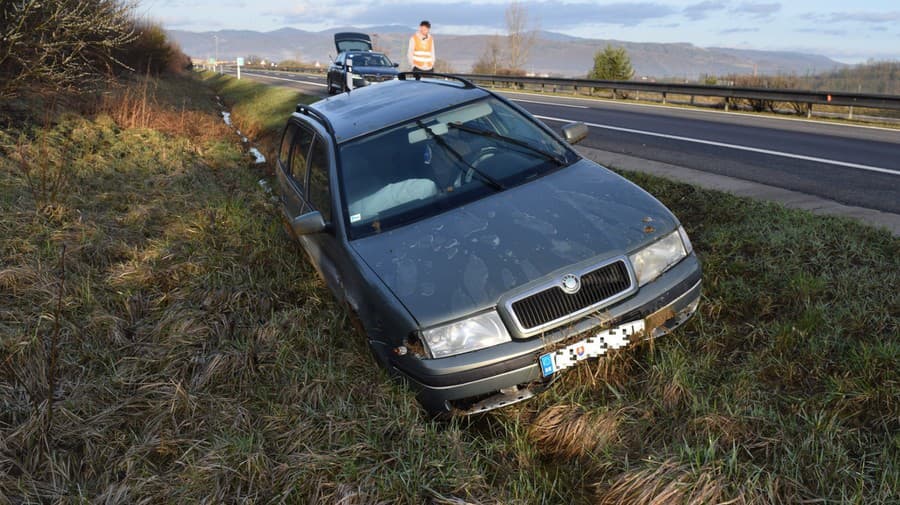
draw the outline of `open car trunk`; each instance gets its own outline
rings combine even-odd
[[[363,33],[347,32],[341,32],[334,35],[335,46],[338,53],[348,51],[372,51],[372,46],[371,39],[369,35]]]

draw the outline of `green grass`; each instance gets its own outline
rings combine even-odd
[[[900,491],[900,239],[849,220],[822,217],[637,174],[625,174],[659,197],[684,223],[704,264],[704,296],[699,315],[668,338],[571,370],[548,392],[530,401],[481,416],[438,423],[425,418],[408,390],[389,381],[306,261],[304,253],[281,232],[277,209],[258,185],[259,175],[214,110],[214,93],[226,99],[241,130],[272,137],[301,96],[257,84],[203,76],[214,92],[198,81],[181,81],[155,105],[172,113],[188,108],[201,129],[125,128],[106,116],[67,116],[51,125],[4,130],[0,173],[0,502],[89,501],[119,502],[458,503],[772,503],[895,503]],[[55,197],[30,188],[17,161],[21,153],[36,153],[32,182],[60,175],[66,183]],[[65,282],[59,264],[65,246]],[[53,373],[54,335],[58,360]]]
[[[241,118],[241,131],[264,144],[268,150],[278,142],[287,118],[294,112],[298,103],[312,103],[320,98],[308,96],[290,88],[264,85],[249,79],[238,80],[226,75],[204,72],[202,78],[223,100],[226,106],[230,108],[235,116]]]

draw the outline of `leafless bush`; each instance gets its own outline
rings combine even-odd
[[[8,0],[0,3],[0,61],[0,97],[14,96],[24,85],[37,82],[59,89],[87,89],[112,73],[118,64],[115,55],[117,50],[134,40],[135,36],[132,30],[131,5],[119,0]]]
[[[59,204],[64,190],[68,183],[68,176],[71,162],[74,157],[73,150],[67,148],[65,139],[59,138],[50,131],[41,131],[33,142],[23,136],[18,139],[13,139],[8,136],[4,136],[0,145],[0,153],[6,155],[15,168],[24,179],[38,210],[42,210]]]
[[[797,89],[801,87],[800,81],[796,76],[790,75],[765,76],[745,75],[731,75],[726,78],[737,87],[743,87],[773,89]],[[780,104],[785,103],[799,115],[806,115],[808,104],[801,102],[778,102],[773,100],[745,98],[740,100],[741,104],[745,105],[755,112],[777,112]]]

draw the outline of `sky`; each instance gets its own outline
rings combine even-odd
[[[611,1],[522,0],[532,28],[589,38],[612,39],[636,42],[686,42],[705,47],[725,47],[767,50],[784,50],[821,54],[846,63],[856,63],[874,59],[900,59],[900,0],[819,0],[815,1],[725,0],[705,0],[681,2],[663,0]],[[431,20],[434,33],[471,34],[504,33],[506,0],[466,0],[457,2],[376,0],[372,1],[348,0],[138,0],[139,12],[163,23],[166,28],[194,31],[214,31],[224,29],[268,31],[289,27],[315,31],[344,26],[402,25],[415,28],[422,19]]]

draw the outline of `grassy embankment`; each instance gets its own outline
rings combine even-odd
[[[94,116],[61,116],[53,124],[4,130],[0,177],[0,502],[55,499],[130,502],[238,501],[308,503],[705,503],[890,502],[900,494],[900,294],[900,240],[848,220],[823,217],[630,173],[683,220],[705,265],[705,295],[699,316],[671,337],[571,371],[549,392],[529,402],[478,417],[434,424],[420,413],[410,393],[387,380],[295,246],[281,234],[276,210],[256,183],[260,176],[215,112],[213,93],[223,96],[243,133],[271,141],[300,97],[280,88],[205,76],[215,92],[190,79],[158,81],[150,115],[120,104]]]

